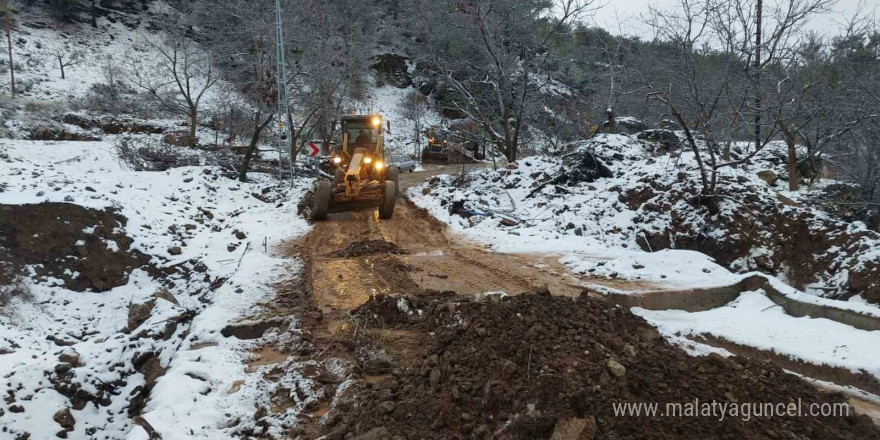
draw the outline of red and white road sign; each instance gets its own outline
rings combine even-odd
[[[314,142],[310,142],[309,145],[312,150],[309,156],[310,157],[315,157],[320,153],[320,149],[318,148]]]

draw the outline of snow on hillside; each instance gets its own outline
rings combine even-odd
[[[415,140],[415,122],[411,119],[407,118],[403,106],[407,95],[415,90],[414,88],[400,88],[387,84],[381,87],[377,87],[374,79],[368,91],[368,97],[365,103],[365,110],[382,114],[391,122],[391,129],[385,138],[386,145],[391,152],[410,155],[414,157],[421,155],[421,149],[425,146],[426,140],[424,133],[431,126],[440,124],[442,120],[440,116],[430,108],[426,107],[420,125],[420,135],[417,144]]]
[[[99,17],[97,29],[80,23],[59,23],[39,13],[27,11],[18,16],[19,25],[13,35],[17,100],[8,102],[7,107],[17,103],[18,110],[2,121],[12,138],[27,138],[36,126],[61,126],[73,133],[83,132],[79,127],[59,123],[60,114],[73,111],[98,116],[90,101],[105,98],[101,91],[95,92],[96,85],[104,87],[112,81],[127,85],[120,88],[134,104],[129,116],[149,119],[151,123],[166,127],[170,130],[178,129],[182,120],[176,117],[169,119],[155,110],[148,98],[131,98],[145,91],[131,88],[128,69],[133,67],[135,62],[149,62],[157,60],[156,55],[145,49],[144,43],[162,44],[167,36],[151,22],[165,20],[173,10],[159,2],[151,4],[150,11],[142,14],[131,14],[115,11],[107,17]],[[201,111],[212,110],[224,101],[237,99],[229,84],[221,82],[206,93],[202,100]],[[0,75],[0,89],[5,94],[10,88],[10,75]],[[203,140],[213,142],[215,134],[199,133]],[[60,53],[65,66],[63,79],[58,57]]]
[[[569,152],[591,151],[614,172],[613,178],[592,178],[537,187],[571,167],[572,158],[530,157],[517,161],[517,169],[473,172],[466,176],[466,184],[456,181],[459,176],[442,176],[409,191],[411,199],[473,238],[489,241],[500,251],[553,251],[568,254],[564,259],[576,272],[601,277],[621,277],[673,283],[710,285],[729,284],[732,276],[728,269],[742,274],[758,270],[810,287],[809,293],[825,295],[827,285],[847,292],[856,276],[876,280],[871,268],[877,263],[880,250],[880,234],[867,230],[863,224],[838,222],[820,211],[779,198],[777,191],[756,174],[767,166],[759,162],[750,167],[724,168],[719,177],[725,196],[720,199],[717,213],[706,207],[694,207],[691,199],[699,190],[699,178],[691,151],[663,154],[650,142],[637,141],[626,135],[599,135],[591,140],[569,146]],[[465,217],[449,213],[455,201],[472,210],[497,215]],[[816,246],[817,258],[794,268],[798,261],[796,243],[809,253]],[[665,265],[682,261],[681,276],[660,278]],[[694,249],[703,254],[671,253],[673,249]],[[857,286],[873,293],[870,280]],[[721,268],[704,254],[714,255],[716,261],[729,269]],[[517,225],[503,226],[505,216]],[[652,270],[651,263],[661,265]]]
[[[0,193],[0,204],[38,207],[33,203],[53,203],[61,209],[58,220],[66,218],[65,203],[99,210],[112,209],[128,219],[113,232],[131,237],[131,246],[123,252],[142,252],[150,257],[146,265],[132,270],[125,284],[106,291],[72,291],[66,287],[80,276],[74,272],[63,275],[71,280],[39,276],[40,265],[27,266],[33,276],[22,279],[30,296],[15,296],[0,317],[0,390],[8,398],[0,402],[5,436],[29,433],[32,439],[52,439],[61,428],[51,420],[60,411],[68,408],[76,424],[66,434],[69,439],[108,438],[146,439],[148,434],[124,413],[146,403],[143,417],[166,438],[227,438],[229,420],[253,413],[253,404],[268,398],[252,383],[262,381],[261,375],[245,375],[244,363],[254,342],[220,336],[221,330],[231,322],[258,312],[260,302],[272,297],[271,283],[298,271],[299,262],[278,257],[272,248],[284,239],[304,234],[309,228],[296,214],[297,197],[310,182],[299,180],[290,185],[259,174],[252,175],[253,182],[241,183],[221,175],[221,169],[201,166],[177,168],[164,172],[134,172],[123,168],[109,142],[39,142],[0,140],[0,181],[6,185]],[[81,241],[91,241],[96,228],[85,228]],[[121,252],[117,243],[108,242],[104,253]],[[228,392],[238,380],[248,384],[233,394]],[[149,305],[146,315],[137,317],[144,304]]]

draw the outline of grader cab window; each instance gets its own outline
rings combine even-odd
[[[378,142],[379,133],[381,129],[381,125],[377,127],[370,119],[365,119],[361,120],[351,120],[343,121],[343,129],[348,139],[348,146],[347,151],[350,155],[356,148],[365,148],[370,153],[374,153]]]

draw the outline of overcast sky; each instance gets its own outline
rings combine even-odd
[[[597,0],[598,4],[605,4],[588,21],[609,31],[613,34],[637,35],[644,38],[652,38],[651,32],[638,19],[639,15],[648,10],[648,4],[664,9],[673,8],[679,4],[679,0]],[[829,35],[837,34],[841,23],[856,10],[860,0],[838,0],[834,8],[835,12],[825,15],[815,17],[806,28],[813,30]],[[880,0],[863,0],[868,9],[880,8]],[[765,0],[765,4],[771,4],[776,0]]]

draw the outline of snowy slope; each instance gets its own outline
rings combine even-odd
[[[151,264],[158,268],[204,265],[204,273],[170,277],[176,284],[168,289],[180,305],[158,298],[150,318],[129,335],[124,332],[130,304],[143,304],[168,285],[136,268],[127,284],[105,292],[72,292],[53,280],[25,279],[33,299],[14,301],[0,317],[0,366],[0,392],[15,394],[14,403],[0,402],[6,433],[30,433],[32,438],[53,438],[60,428],[52,419],[58,411],[72,404],[51,385],[62,351],[78,352],[83,366],[73,367],[71,380],[93,394],[103,387],[95,384],[114,384],[109,406],[88,403],[83,409],[71,411],[77,425],[67,438],[86,439],[101,433],[100,438],[147,438],[144,429],[132,425],[125,412],[137,387],[145,385],[145,376],[132,365],[132,359],[145,353],[157,353],[161,366],[168,369],[151,394],[143,417],[167,438],[228,438],[224,427],[232,417],[253,413],[253,403],[264,397],[251,388],[227,396],[234,382],[245,379],[244,363],[254,342],[222,337],[219,331],[230,322],[257,313],[259,303],[272,297],[271,283],[298,271],[299,262],[279,257],[272,248],[284,239],[304,234],[309,226],[296,215],[296,198],[308,181],[295,181],[293,187],[263,175],[251,175],[252,183],[241,183],[218,175],[220,170],[207,167],[185,167],[162,172],[132,172],[121,166],[110,143],[0,141],[0,180],[8,185],[0,195],[0,204],[67,202],[93,208],[114,207],[129,220],[123,231],[134,240],[132,247],[154,256]],[[167,321],[190,313],[192,320],[180,322],[171,338],[139,337],[135,335],[162,333]],[[47,334],[75,342],[63,348],[46,339]],[[251,194],[277,196],[277,202],[266,203]],[[23,412],[11,412],[11,405],[22,405]],[[175,246],[182,248],[179,256],[168,253]],[[218,287],[211,284],[223,278],[229,279]]]
[[[498,250],[508,252],[530,251],[559,252],[575,272],[596,276],[657,281],[684,286],[732,284],[731,271],[742,274],[758,270],[786,279],[792,270],[802,278],[787,280],[810,285],[809,293],[817,294],[848,289],[847,277],[860,270],[870,278],[870,267],[878,261],[880,237],[858,222],[849,224],[834,220],[818,210],[803,206],[792,206],[756,175],[767,166],[758,160],[752,167],[724,168],[718,177],[724,191],[717,213],[689,201],[699,190],[699,177],[691,151],[664,154],[654,145],[623,135],[601,135],[569,147],[569,151],[591,151],[611,169],[615,176],[571,184],[548,185],[533,194],[534,189],[572,165],[556,157],[530,157],[518,160],[516,170],[473,170],[462,185],[457,176],[442,176],[408,192],[413,201],[469,236],[490,243]],[[795,239],[807,243],[811,249],[827,242],[835,244],[816,250],[815,267],[786,267],[786,260],[798,254],[797,249],[789,247]],[[468,208],[497,215],[465,217],[449,214],[449,205],[459,200]],[[674,250],[706,247],[729,260],[723,269],[705,255]],[[519,223],[513,227],[500,224],[504,216]],[[787,243],[784,233],[801,234]]]

